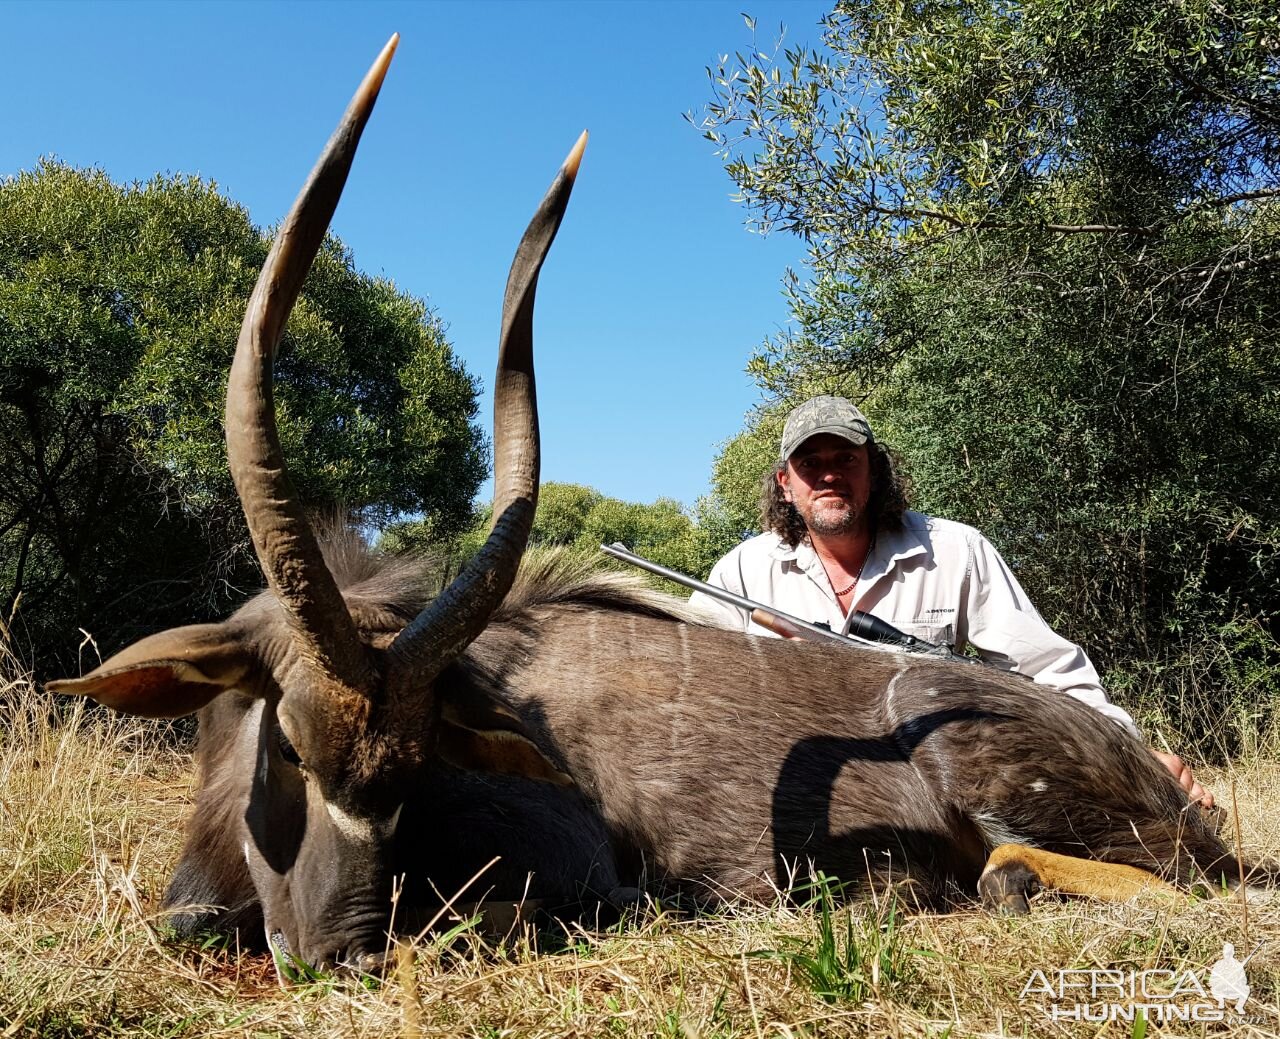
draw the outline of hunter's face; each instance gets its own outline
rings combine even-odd
[[[856,446],[836,434],[821,433],[806,440],[791,454],[785,470],[777,476],[785,498],[794,505],[811,534],[835,536],[856,532],[865,522],[870,494],[870,458],[866,445]]]

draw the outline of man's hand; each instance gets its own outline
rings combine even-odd
[[[1208,809],[1214,807],[1214,796],[1196,781],[1190,768],[1178,755],[1159,751],[1152,749],[1151,753],[1161,762],[1176,779],[1191,801],[1198,803],[1204,808]]]

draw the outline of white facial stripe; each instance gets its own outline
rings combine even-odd
[[[354,816],[338,805],[326,801],[325,806],[334,824],[341,833],[350,840],[366,842],[381,838],[388,838],[394,833],[400,816],[402,805],[397,807],[387,819],[379,820]]]

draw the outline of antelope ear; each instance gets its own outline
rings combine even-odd
[[[154,718],[176,718],[195,712],[225,690],[238,684],[254,665],[253,658],[240,638],[221,623],[180,627],[151,635],[124,649],[82,678],[57,680],[46,683],[45,688],[54,693],[85,696],[120,712]]]
[[[564,786],[573,786],[573,779],[558,768],[533,741],[523,720],[497,699],[470,692],[465,699],[457,701],[446,700],[442,705],[437,748],[443,760],[463,769],[516,775]]]

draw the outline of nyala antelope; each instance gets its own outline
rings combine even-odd
[[[229,378],[225,418],[229,463],[269,590],[225,621],[160,632],[130,646],[84,677],[50,683],[123,712],[159,718],[200,712],[200,792],[167,899],[181,928],[261,926],[274,943],[313,965],[378,966],[391,929],[420,915],[496,853],[505,864],[486,889],[571,901],[654,885],[699,900],[767,898],[817,869],[855,886],[904,880],[919,905],[945,905],[977,893],[989,905],[1022,912],[1039,884],[1122,898],[1150,885],[1185,885],[1202,874],[1235,883],[1243,868],[1172,778],[1132,735],[1069,696],[993,670],[897,653],[840,651],[815,643],[760,639],[698,623],[686,606],[616,574],[587,573],[551,559],[522,561],[535,510],[540,462],[531,338],[536,280],[567,205],[586,139],[575,145],[520,242],[506,288],[495,393],[493,529],[481,551],[442,593],[432,598],[414,565],[326,555],[289,482],[272,409],[272,359],[287,317],[328,225],[396,44],[394,37],[370,70],[279,232],[248,306]]]

